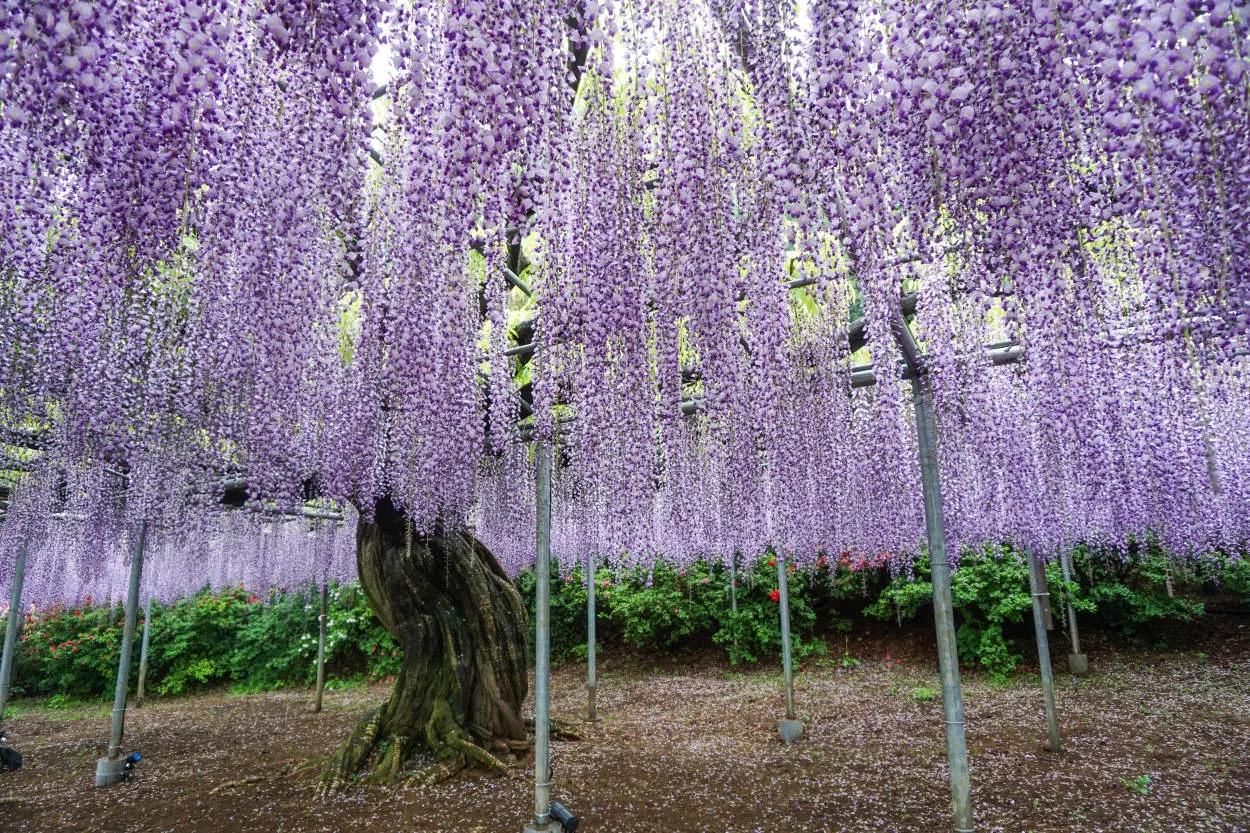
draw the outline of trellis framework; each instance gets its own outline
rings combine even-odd
[[[954,10],[923,5],[917,9],[884,2],[879,4],[832,4],[813,9],[808,63],[786,63],[795,52],[794,27],[788,25],[787,11],[725,2],[691,11],[663,5],[638,11],[643,21],[655,10],[668,26],[650,32],[606,11],[576,7],[572,17],[573,84],[577,90],[581,63],[615,37],[615,25],[623,38],[655,47],[666,65],[630,69],[663,86],[673,104],[661,126],[670,155],[647,156],[651,149],[621,145],[618,135],[587,118],[583,137],[604,142],[620,160],[614,161],[611,152],[597,169],[594,160],[578,157],[581,170],[595,172],[604,183],[637,162],[629,176],[617,176],[611,200],[588,199],[551,164],[552,147],[543,143],[553,134],[551,92],[566,81],[550,73],[551,61],[526,64],[528,54],[516,59],[526,70],[511,75],[485,60],[482,74],[464,73],[466,96],[439,103],[418,84],[396,85],[397,133],[408,131],[409,145],[400,142],[373,157],[394,180],[385,180],[388,203],[378,209],[398,239],[405,239],[395,216],[417,225],[438,246],[410,235],[412,254],[389,246],[381,233],[354,251],[367,228],[358,216],[350,217],[338,192],[323,204],[330,215],[343,219],[352,281],[363,282],[362,292],[381,292],[381,324],[372,306],[359,337],[348,346],[357,354],[354,366],[364,368],[362,380],[345,380],[342,395],[333,400],[347,416],[343,419],[317,408],[316,396],[289,395],[288,383],[301,357],[300,348],[289,349],[290,328],[277,327],[282,336],[275,342],[248,325],[226,320],[222,332],[238,332],[274,347],[275,366],[243,363],[247,371],[277,382],[290,411],[310,414],[299,423],[306,428],[324,418],[327,436],[338,437],[348,425],[362,425],[355,452],[370,451],[371,441],[389,455],[384,464],[372,468],[354,463],[341,474],[322,459],[327,494],[341,495],[356,489],[369,496],[384,486],[407,504],[420,523],[436,505],[455,514],[464,509],[464,467],[454,465],[455,455],[475,454],[478,439],[497,445],[510,430],[500,417],[533,411],[532,438],[550,442],[559,426],[565,449],[581,464],[599,454],[599,470],[583,478],[592,485],[601,476],[605,491],[620,483],[628,500],[645,503],[642,474],[611,472],[593,443],[595,431],[610,427],[612,385],[638,383],[642,356],[638,341],[616,347],[597,343],[595,326],[602,327],[576,291],[562,295],[552,275],[573,265],[593,273],[599,281],[607,267],[593,258],[579,259],[567,242],[577,238],[578,229],[562,236],[541,225],[538,230],[552,238],[555,254],[538,270],[537,278],[523,279],[521,239],[547,216],[581,217],[567,206],[584,206],[601,224],[586,235],[596,250],[601,241],[595,235],[603,235],[612,267],[631,274],[647,259],[620,245],[619,229],[630,227],[630,215],[613,227],[606,218],[613,210],[627,213],[631,198],[641,192],[654,193],[656,250],[671,260],[674,273],[695,271],[710,263],[724,280],[707,283],[708,303],[681,304],[659,292],[649,300],[660,311],[651,321],[687,314],[695,347],[681,344],[682,336],[670,334],[660,346],[657,374],[664,414],[651,423],[661,435],[658,467],[667,478],[692,460],[680,459],[681,431],[673,427],[685,413],[709,430],[712,463],[723,467],[709,478],[723,484],[745,473],[760,476],[766,500],[733,489],[716,499],[740,510],[757,525],[737,533],[754,547],[762,540],[810,548],[810,541],[799,541],[792,522],[773,522],[785,505],[772,498],[783,482],[788,448],[777,441],[779,409],[794,392],[785,388],[776,364],[786,329],[778,325],[786,304],[777,299],[785,293],[765,281],[777,252],[777,242],[790,235],[813,248],[830,227],[839,230],[832,245],[853,268],[868,313],[860,330],[875,352],[872,378],[884,380],[870,414],[881,426],[866,447],[902,447],[901,399],[893,382],[913,376],[923,472],[936,469],[923,446],[936,420],[942,421],[947,460],[968,452],[950,439],[960,435],[950,416],[951,390],[959,392],[962,369],[942,337],[960,333],[952,319],[968,311],[940,309],[933,277],[922,279],[921,303],[935,384],[921,377],[918,352],[908,353],[909,333],[894,324],[897,282],[884,255],[895,241],[884,230],[901,215],[910,223],[906,234],[925,251],[934,249],[926,222],[939,227],[948,221],[985,234],[963,253],[961,281],[967,280],[973,293],[1003,299],[1004,310],[1029,325],[1016,329],[1028,339],[1030,374],[1022,384],[1030,388],[1026,410],[1035,424],[1038,416],[1055,418],[1060,431],[1072,426],[1097,428],[1097,419],[1071,419],[1084,398],[1056,382],[1064,373],[1104,380],[1115,364],[1089,349],[1096,344],[1062,323],[1046,295],[1066,259],[1081,279],[1097,262],[1097,244],[1131,245],[1131,235],[1105,226],[1096,228],[1083,213],[1090,201],[1114,216],[1133,216],[1132,211],[1190,218],[1179,226],[1163,225],[1164,247],[1142,246],[1143,271],[1174,278],[1189,268],[1198,288],[1146,285],[1148,297],[1165,299],[1164,309],[1212,313],[1215,324],[1203,332],[1192,321],[1205,321],[1206,315],[1182,316],[1177,322],[1188,362],[1171,359],[1162,351],[1150,360],[1182,379],[1192,369],[1192,399],[1198,403],[1197,432],[1206,451],[1207,480],[1214,495],[1221,492],[1221,466],[1211,440],[1212,417],[1207,389],[1214,382],[1203,373],[1204,350],[1223,351],[1217,362],[1238,351],[1237,310],[1244,309],[1244,293],[1238,294],[1241,245],[1226,233],[1233,228],[1241,185],[1223,152],[1208,154],[1215,167],[1185,156],[1186,130],[1159,118],[1169,106],[1161,90],[1181,96],[1180,106],[1193,109],[1197,95],[1214,116],[1209,137],[1219,152],[1231,146],[1245,115],[1230,105],[1243,90],[1239,39],[1242,21],[1221,5],[1175,4],[1162,11],[1169,19],[1143,14],[1141,20],[1098,14],[1090,26],[1090,12],[1098,11],[1079,3],[1072,12],[1076,27],[1063,29],[1055,39],[1053,10],[1039,7],[1027,13],[1012,5]],[[422,383],[451,367],[466,378],[469,355],[401,332],[410,325],[414,294],[405,281],[438,295],[437,282],[422,283],[420,273],[455,261],[446,254],[462,246],[465,229],[457,225],[466,210],[481,210],[483,222],[467,234],[489,263],[502,259],[507,268],[485,270],[485,314],[492,324],[489,428],[484,438],[475,430],[443,432],[452,439],[431,447],[427,455],[418,443],[404,445],[394,437],[427,437],[415,415],[424,414],[417,399],[443,392]],[[321,66],[318,50],[323,30],[342,38],[336,45],[359,44],[370,39],[371,8],[358,17],[335,7],[325,18],[292,18],[284,8],[261,21],[258,41],[281,55],[297,56],[323,71],[318,80],[329,85],[317,86],[340,108],[358,115],[358,104],[374,91],[360,80],[359,62],[351,68]],[[529,351],[524,346],[504,347],[500,298],[509,296],[508,287],[527,289],[533,283],[543,301],[542,351],[538,351],[532,399],[517,404],[503,360]],[[258,492],[281,495],[306,481],[299,462],[318,455],[294,447],[283,419],[259,418],[248,438],[256,438],[244,452]],[[714,137],[706,131],[721,116],[734,113],[738,98],[717,85],[695,80],[699,72],[714,79],[730,77],[704,42],[691,51],[691,37],[708,33],[707,19],[717,19],[758,104],[760,130],[729,127]],[[1118,172],[1093,166],[1093,174],[1132,179],[1132,171],[1169,184],[1164,197],[1122,196],[1119,180],[1108,185],[1100,180],[1091,191],[1096,198],[1073,193],[1062,181],[1075,160],[1089,158],[1089,147],[1122,163]],[[1087,52],[1110,49],[1114,59],[1128,54],[1114,52],[1124,28],[1133,32],[1133,48],[1140,42],[1196,68],[1192,88],[1177,82],[1189,77],[1162,60],[1144,77],[1118,77],[1129,68],[1087,61]],[[1196,221],[1188,205],[1167,201],[1174,196],[1192,196],[1178,187],[1178,172],[1197,171],[1197,181],[1218,180],[1218,221],[1200,216]],[[1075,204],[1052,206],[1057,223],[1018,207],[1037,208],[1036,194],[1046,189],[1022,179],[993,159],[998,150],[1012,164],[1053,178],[1046,184]],[[469,44],[474,37],[497,38],[506,49],[510,36],[500,21],[481,17],[470,9],[448,32],[450,42]],[[447,103],[454,115],[464,116],[486,150],[478,153],[440,134],[421,131],[423,123],[441,124],[448,111],[437,110]],[[1034,100],[1056,100],[1065,119],[1036,116],[1013,122],[1001,117],[1003,97],[1027,110],[1029,100],[1018,95],[1021,88],[1031,91]],[[465,192],[497,166],[520,159],[524,171],[504,184],[488,181],[486,202],[474,205]],[[559,369],[588,356],[600,378],[613,384],[595,387],[589,371],[576,379],[582,388],[563,398]],[[471,329],[453,304],[429,318],[431,332],[463,338]],[[1075,458],[1077,473],[1087,475],[1095,493],[1105,486],[1095,474],[1110,452],[1062,449]],[[570,25],[536,6],[510,10],[538,31],[559,39],[557,28]],[[629,297],[637,288],[624,281],[579,284],[610,307],[617,291]],[[278,300],[283,293],[259,293],[255,311],[278,320],[287,311]],[[20,129],[36,100],[17,96],[15,109],[6,110],[8,130]],[[609,438],[630,442],[629,450],[651,449],[645,430],[608,430]],[[1107,117],[1101,127],[1085,117],[1090,86],[1102,95]],[[445,148],[450,176],[440,177],[422,154],[426,145]],[[831,283],[831,275],[800,257],[808,277],[788,278],[798,283],[811,280],[818,289]],[[917,516],[905,506],[883,514],[883,525],[904,528]],[[989,351],[988,363],[1018,359],[1022,345],[998,344]],[[412,17],[399,17],[397,26],[420,29],[440,22],[423,16],[428,10],[420,4]],[[1133,136],[1144,136],[1149,150],[1155,137],[1164,134],[1178,144],[1160,143],[1163,157],[1143,155],[1140,145],[1134,145]],[[620,424],[636,421],[643,410],[627,397],[618,396]],[[901,471],[877,462],[885,488],[902,491]],[[729,233],[735,226],[718,216],[744,210],[735,216],[762,219],[757,225],[743,224],[741,239]],[[830,137],[836,148],[794,141],[806,128]],[[318,170],[319,184],[342,185],[343,168],[333,165]],[[1029,246],[1019,235],[1022,220],[1035,222],[1042,245]],[[1094,517],[1090,533],[1095,536],[1126,528],[1114,520]],[[684,220],[695,224],[689,237],[706,251],[687,251],[680,234],[674,234]],[[705,200],[706,216],[694,211],[687,186],[697,181]],[[1029,60],[1028,43],[1063,41],[1036,61]],[[631,529],[619,538],[637,555],[647,540]],[[965,476],[955,481],[956,504],[980,493],[970,489]],[[678,365],[684,351],[698,354],[700,367],[688,375]],[[634,362],[603,361],[594,351],[619,349]],[[1149,119],[1133,114],[1122,99],[1129,87]],[[870,139],[889,153],[883,156],[862,140],[861,125],[881,130]],[[298,256],[304,251],[285,238],[268,237],[282,251]],[[703,386],[703,395],[675,396],[686,379]],[[195,229],[210,245],[212,235],[225,233],[208,221]],[[296,292],[291,296],[307,312],[323,301]],[[1086,308],[1101,312],[1105,306],[1082,296],[1083,285],[1076,286],[1075,297]],[[149,482],[161,482],[150,460],[136,461]],[[880,166],[898,164],[898,183],[884,182]],[[188,158],[191,172],[214,186],[230,184],[215,180]],[[1021,540],[1037,539],[1038,526],[1010,529]],[[1183,49],[1198,42],[1211,47],[1191,61]],[[1033,479],[1044,485],[1063,465],[1050,465]],[[632,324],[623,317],[610,320],[609,329],[625,333]],[[333,362],[316,367],[336,379],[345,373]],[[282,281],[262,263],[249,262],[277,286]],[[953,541],[975,538],[963,529],[962,513],[951,513],[961,533]],[[708,139],[708,145],[681,144],[680,133]],[[450,411],[468,413],[474,410],[462,394]],[[984,28],[997,40],[980,41],[966,33]],[[1219,256],[1208,263],[1200,261],[1210,240]],[[859,368],[849,386],[869,382],[866,368]],[[761,445],[774,456],[761,464],[752,459]],[[479,117],[493,108],[500,114],[498,127]],[[998,62],[965,60],[989,49]],[[1052,383],[1058,404],[1053,406],[1040,394]],[[282,80],[277,86],[287,96],[302,88]],[[428,65],[445,70],[444,57],[431,53]],[[1206,494],[1190,487],[1179,494],[1205,501]],[[559,205],[544,204],[541,190],[563,199]],[[416,179],[429,173],[436,181],[433,192]],[[817,353],[817,369],[841,361],[828,362],[829,354]],[[1167,513],[1139,513],[1142,518],[1173,520]],[[739,316],[751,319],[746,336],[738,331]],[[1012,395],[1012,387],[984,385],[1000,395]],[[1045,268],[1030,269],[1029,257],[1046,259]],[[1171,535],[1178,544],[1192,546],[1197,538]],[[905,373],[896,374],[891,358],[904,359]],[[400,60],[410,70],[422,63],[406,55]],[[609,73],[597,68],[596,83],[606,85]],[[931,512],[928,512],[930,551],[935,550]],[[853,26],[865,24],[864,32],[882,34],[878,43]],[[429,216],[429,204],[448,215],[442,219]],[[175,123],[196,136],[193,120]],[[1000,189],[985,192],[983,182],[1002,182]],[[588,23],[601,13],[608,29]],[[969,128],[984,117],[986,129],[980,133]],[[811,396],[812,404],[831,405],[827,397]],[[296,81],[311,81],[292,63]],[[313,123],[320,117],[314,101],[308,111]],[[648,90],[638,94],[650,104],[658,101]],[[779,218],[793,217],[798,229],[790,229]],[[926,412],[925,403],[938,396],[934,411]],[[355,404],[383,401],[375,410]],[[146,237],[137,249],[151,255]],[[18,326],[15,340],[31,338]],[[1213,287],[1214,308],[1203,293]],[[1069,84],[1057,98],[1054,84]],[[1087,132],[1082,135],[1067,131],[1072,124]],[[1155,164],[1157,158],[1167,158],[1167,170]],[[892,99],[878,94],[896,86]],[[879,47],[888,60],[868,53]],[[406,274],[393,261],[416,269]],[[536,89],[549,100],[540,107]],[[744,278],[745,272],[762,276],[759,280]],[[559,412],[572,407],[575,419]],[[1050,503],[1070,513],[1061,500]],[[288,217],[288,203],[276,206]],[[909,533],[900,530],[895,539],[903,540]],[[1029,69],[1034,63],[1042,69],[1037,75]],[[1034,587],[1034,597],[1040,601],[1043,592]],[[837,344],[835,358],[846,358]],[[369,389],[375,381],[384,394]],[[343,143],[328,143],[341,152]]]

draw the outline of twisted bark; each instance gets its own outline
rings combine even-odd
[[[531,746],[520,711],[527,692],[528,615],[518,591],[491,553],[467,531],[414,537],[409,532],[406,518],[388,501],[378,505],[373,522],[359,522],[357,538],[359,579],[375,613],[401,646],[405,657],[390,698],[358,723],[345,747],[334,755],[322,775],[323,788],[332,789],[347,782],[392,783],[400,780],[435,781],[468,766],[501,773]]]

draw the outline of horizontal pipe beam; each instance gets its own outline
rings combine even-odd
[[[342,522],[344,518],[342,511],[323,509],[308,508],[298,509],[275,509],[260,508],[246,510],[259,515],[282,517],[288,519],[310,519]]]
[[[509,357],[530,356],[535,350],[535,343],[531,341],[525,344],[520,345],[511,348],[505,349],[503,355]]]
[[[508,267],[502,267],[502,271],[505,279],[511,286],[519,290],[528,297],[533,295],[531,290],[525,282]]]
[[[1021,362],[1025,357],[1026,353],[1023,345],[1010,342],[1000,342],[983,347],[991,363],[995,366],[1002,366]],[[870,387],[877,383],[874,366],[871,362],[859,365],[852,366],[850,376],[852,388]],[[907,380],[915,378],[916,374],[903,362],[901,378]]]

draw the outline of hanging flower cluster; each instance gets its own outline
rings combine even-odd
[[[630,564],[759,553],[771,544],[810,562],[823,551],[915,553],[925,535],[909,377],[897,339],[905,305],[935,402],[951,546],[1002,537],[1047,553],[1081,539],[1113,544],[1153,536],[1179,555],[1242,544],[1250,531],[1246,378],[1250,331],[1248,14],[1222,0],[976,0],[835,0],[819,3],[546,0],[355,2],[118,0],[11,5],[0,11],[0,411],[7,429],[40,435],[36,476],[11,510],[4,540],[19,541],[69,495],[117,536],[141,519],[169,529],[214,523],[224,480],[246,478],[250,507],[300,505],[313,494],[359,507],[364,518],[387,499],[426,531],[437,521],[471,523],[511,570],[533,558],[533,456],[522,436],[557,448],[554,547]],[[508,356],[513,328],[525,317],[533,356]],[[369,69],[382,45],[393,70],[379,95]]]
[[[310,582],[349,581],[356,577],[355,546],[356,513],[349,509],[339,521],[280,514],[234,511],[174,527],[147,525],[140,595],[169,602],[208,588],[243,587],[262,596],[270,587],[293,588]],[[83,507],[70,505],[41,515],[41,535],[14,542],[20,524],[0,526],[0,543],[8,553],[24,543],[27,555],[22,598],[23,609],[33,606],[43,608],[58,603],[77,604],[89,598],[102,603],[123,603],[126,597],[137,527],[80,511]],[[11,586],[13,563],[7,561],[1,582],[6,594]]]
[[[576,416],[562,434],[570,495],[556,501],[555,548],[623,561],[761,552],[772,541],[813,559],[822,547],[912,554],[924,537],[914,428],[895,336],[902,294],[918,294],[914,324],[937,400],[948,526],[953,543],[1006,538],[1047,553],[1079,539],[1109,544],[1154,537],[1179,555],[1244,543],[1244,428],[1247,333],[1245,218],[1246,159],[1231,149],[1250,138],[1244,20],[1223,4],[981,4],[854,2],[818,4],[800,21],[788,4],[653,4],[623,7],[611,80],[590,87],[568,163],[578,173],[543,232],[552,252],[540,298],[535,394],[550,425],[562,406]],[[491,526],[510,552],[533,552],[528,529]],[[870,361],[876,388],[852,389],[847,372]],[[862,310],[865,344],[852,356],[849,321]],[[490,489],[532,489],[522,478]],[[797,277],[810,288],[785,289]]]

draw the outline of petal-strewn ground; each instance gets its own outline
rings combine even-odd
[[[928,649],[850,637],[845,666],[840,656],[798,675],[799,714],[810,721],[807,737],[789,748],[778,742],[775,725],[783,704],[776,669],[734,669],[711,657],[606,659],[599,689],[600,722],[588,727],[587,741],[554,743],[554,797],[582,816],[582,830],[618,833],[689,831],[949,831],[940,696]],[[328,693],[326,713],[309,714],[307,691],[241,696],[219,694],[153,701],[128,716],[125,748],[145,755],[132,782],[105,789],[92,787],[95,762],[107,737],[107,705],[59,712],[19,705],[7,731],[27,758],[24,770],[0,776],[0,827],[5,833],[69,831],[257,831],[440,830],[519,833],[533,804],[528,770],[511,779],[469,775],[429,789],[355,789],[324,803],[314,796],[316,767],[297,767],[327,754],[344,741],[354,719],[387,695],[384,685]],[[1231,636],[1187,653],[1093,651],[1090,678],[1057,677],[1064,751],[1044,752],[1045,727],[1036,675],[1024,674],[1006,687],[993,687],[979,674],[964,674],[977,829],[987,831],[1250,831],[1250,628],[1230,622]],[[584,671],[567,665],[554,677],[554,714],[572,721],[584,715]],[[889,670],[882,659],[889,648],[908,657]]]

